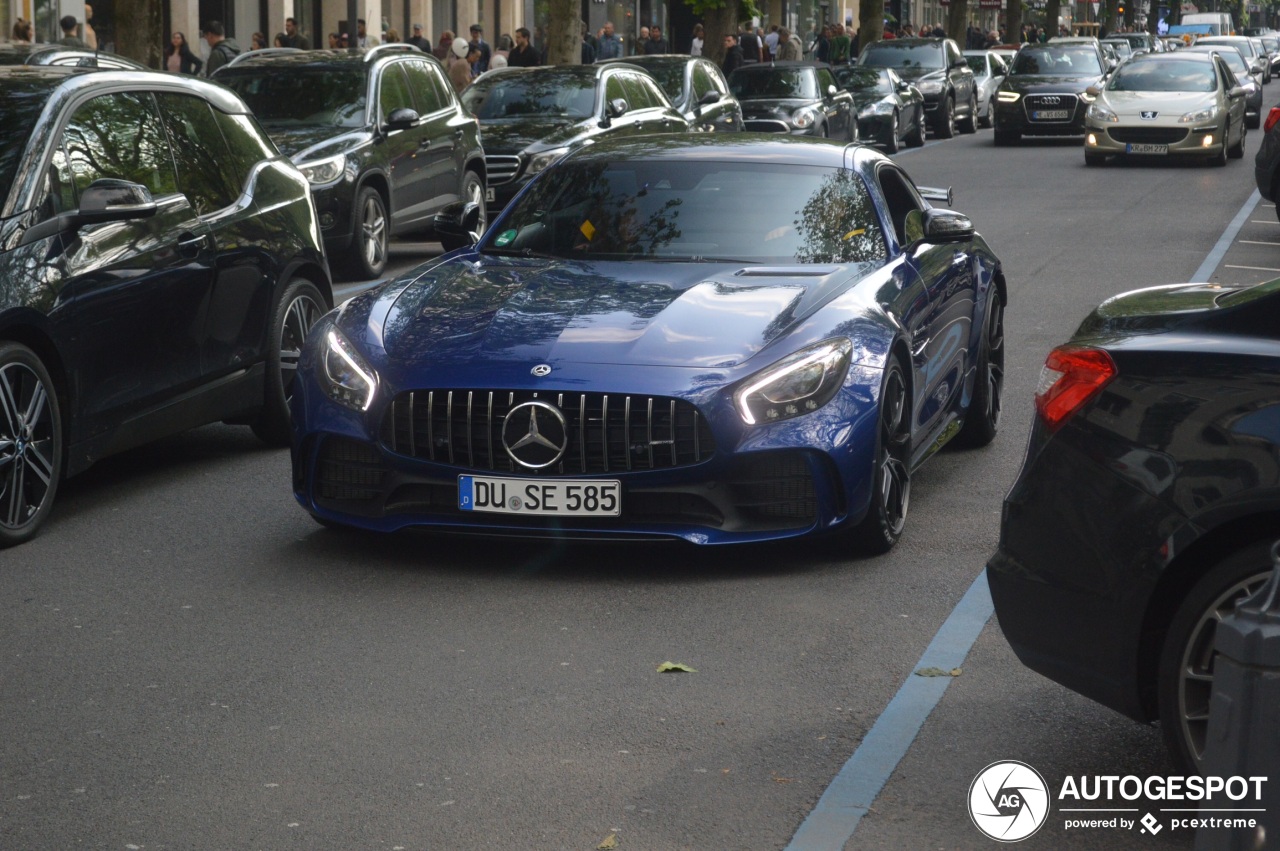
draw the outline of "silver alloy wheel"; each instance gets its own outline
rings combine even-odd
[[[1192,631],[1183,652],[1178,674],[1179,725],[1188,750],[1198,767],[1202,764],[1207,740],[1210,701],[1213,690],[1213,670],[1216,653],[1214,649],[1217,625],[1232,613],[1239,602],[1254,593],[1266,582],[1270,575],[1270,570],[1245,578],[1220,595],[1202,614]]]
[[[878,473],[880,480],[879,492],[884,520],[895,539],[905,526],[910,497],[909,452],[909,436],[906,386],[901,372],[895,369],[886,379],[881,402],[881,454]]]
[[[998,425],[1002,409],[1001,404],[1004,370],[1004,347],[1003,324],[1004,307],[1002,302],[998,302],[987,336],[987,373],[985,377],[988,389],[985,415],[992,425]]]
[[[387,225],[386,216],[379,198],[374,193],[366,197],[361,216],[361,229],[363,240],[362,249],[366,266],[373,269],[379,268],[386,258]]]
[[[0,525],[7,529],[17,530],[32,520],[50,495],[51,489],[55,484],[55,429],[54,416],[47,388],[37,373],[24,363],[11,362],[0,366]]]
[[[308,292],[302,291],[288,305],[283,315],[279,351],[280,376],[286,402],[292,399],[292,389],[299,363],[304,342],[311,328],[325,311],[322,305],[316,302]]]
[[[479,216],[476,228],[470,234],[473,244],[478,243],[487,227],[487,213],[484,189],[478,178],[469,182],[467,189],[467,196],[464,200],[468,203],[475,203],[479,210]]]

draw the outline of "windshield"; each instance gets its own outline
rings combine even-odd
[[[48,97],[50,86],[47,81],[38,81],[33,84],[13,80],[0,89],[0,187],[7,193],[13,182],[19,161],[24,154],[29,136]]]
[[[1086,46],[1058,46],[1046,45],[1035,47],[1024,47],[1017,55],[1010,73],[1016,75],[1096,76],[1102,74],[1097,52],[1093,48]]]
[[[1208,62],[1184,59],[1175,61],[1139,61],[1127,64],[1118,69],[1107,87],[1110,91],[1156,92],[1214,92],[1217,88],[1217,76],[1212,65]]]
[[[1229,47],[1223,47],[1216,49],[1206,49],[1202,51],[1197,50],[1197,52],[1209,52],[1216,53],[1227,65],[1233,72],[1239,75],[1247,75],[1248,69],[1243,58],[1239,52]]]
[[[538,73],[534,74],[517,73],[500,75],[479,79],[465,90],[461,96],[462,103],[480,120],[491,120],[536,117],[562,118],[581,120],[594,115],[596,99],[595,78]]]
[[[661,62],[663,63],[637,63],[654,78],[673,103],[678,103],[682,99],[685,71],[684,63]]]
[[[1234,49],[1245,57],[1253,58],[1255,55],[1254,45],[1248,40],[1233,40],[1229,41],[1221,39],[1205,38],[1196,42],[1197,45],[1228,47]]]
[[[867,94],[890,94],[894,90],[889,78],[887,69],[857,67],[835,68],[837,79],[843,89],[853,92]]]
[[[1129,42],[1118,40],[1116,41],[1109,41],[1103,43],[1111,46],[1121,58],[1126,58],[1131,56],[1133,52],[1132,47]]]
[[[940,69],[944,67],[944,53],[941,40],[936,42],[896,45],[890,42],[878,42],[864,49],[858,64],[899,69]]]
[[[740,100],[793,98],[814,99],[818,97],[815,79],[812,69],[782,68],[762,66],[756,68],[739,68],[731,74],[729,82],[732,93]]]
[[[233,89],[247,104],[258,119],[265,124],[284,124],[350,127],[362,127],[366,122],[366,85],[363,69],[284,69],[276,66],[248,68],[227,67],[218,74],[217,81]]]
[[[676,161],[606,161],[596,158],[550,168],[511,209],[501,224],[490,230],[481,250],[486,253],[560,257],[589,260],[657,260],[798,263],[860,262],[885,259],[886,246],[875,208],[863,182],[851,171],[813,166],[785,165],[765,162],[731,163]]]
[[[1262,41],[1267,51],[1273,53],[1280,52],[1280,39],[1269,37],[1262,37]]]

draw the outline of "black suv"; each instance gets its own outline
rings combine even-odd
[[[249,53],[217,71],[215,77],[243,97],[280,149],[290,156],[310,181],[329,257],[360,279],[378,277],[386,264],[388,236],[432,229],[435,214],[459,199],[479,205],[482,215],[478,227],[482,231],[486,171],[477,122],[459,102],[438,59],[406,44],[388,44],[368,49]],[[440,234],[447,250],[465,243],[464,238]]]
[[[1005,78],[996,92],[994,144],[1007,145],[1018,142],[1022,135],[1049,136],[1083,136],[1086,132],[1085,125],[1086,111],[1095,98],[1086,91],[1093,86],[1099,86],[1111,70],[1097,41],[1090,38],[1056,39],[1044,44],[1026,44],[1017,53]]]
[[[862,50],[858,58],[858,65],[893,68],[900,77],[918,88],[924,97],[925,110],[935,134],[941,138],[952,138],[957,128],[964,133],[976,132],[979,113],[975,75],[954,40],[935,38],[904,38],[873,43]]]
[[[61,478],[82,471],[101,457],[206,423],[221,421],[248,423],[269,444],[284,445],[289,437],[289,399],[303,339],[313,323],[332,303],[330,279],[306,179],[273,145],[240,100],[224,88],[191,78],[148,72],[5,66],[0,75],[0,548],[31,538],[49,513]]]

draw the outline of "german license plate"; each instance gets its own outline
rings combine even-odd
[[[1126,144],[1126,154],[1168,155],[1168,145],[1164,144],[1138,143]]]
[[[1032,112],[1032,119],[1045,121],[1058,120],[1067,120],[1071,118],[1072,114],[1072,110],[1037,110]]]
[[[495,188],[486,188],[486,202],[494,202],[496,199]]]
[[[458,506],[460,510],[515,515],[560,516],[620,516],[620,482],[616,480],[538,480],[472,476],[463,475],[458,477]]]

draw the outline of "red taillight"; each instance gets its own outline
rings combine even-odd
[[[1049,428],[1055,430],[1107,384],[1118,373],[1114,362],[1106,351],[1092,348],[1058,347],[1049,354],[1042,370],[1035,396],[1036,410]]]
[[[1274,125],[1280,120],[1280,106],[1276,107],[1272,107],[1269,112],[1264,124],[1264,133],[1269,133]]]

